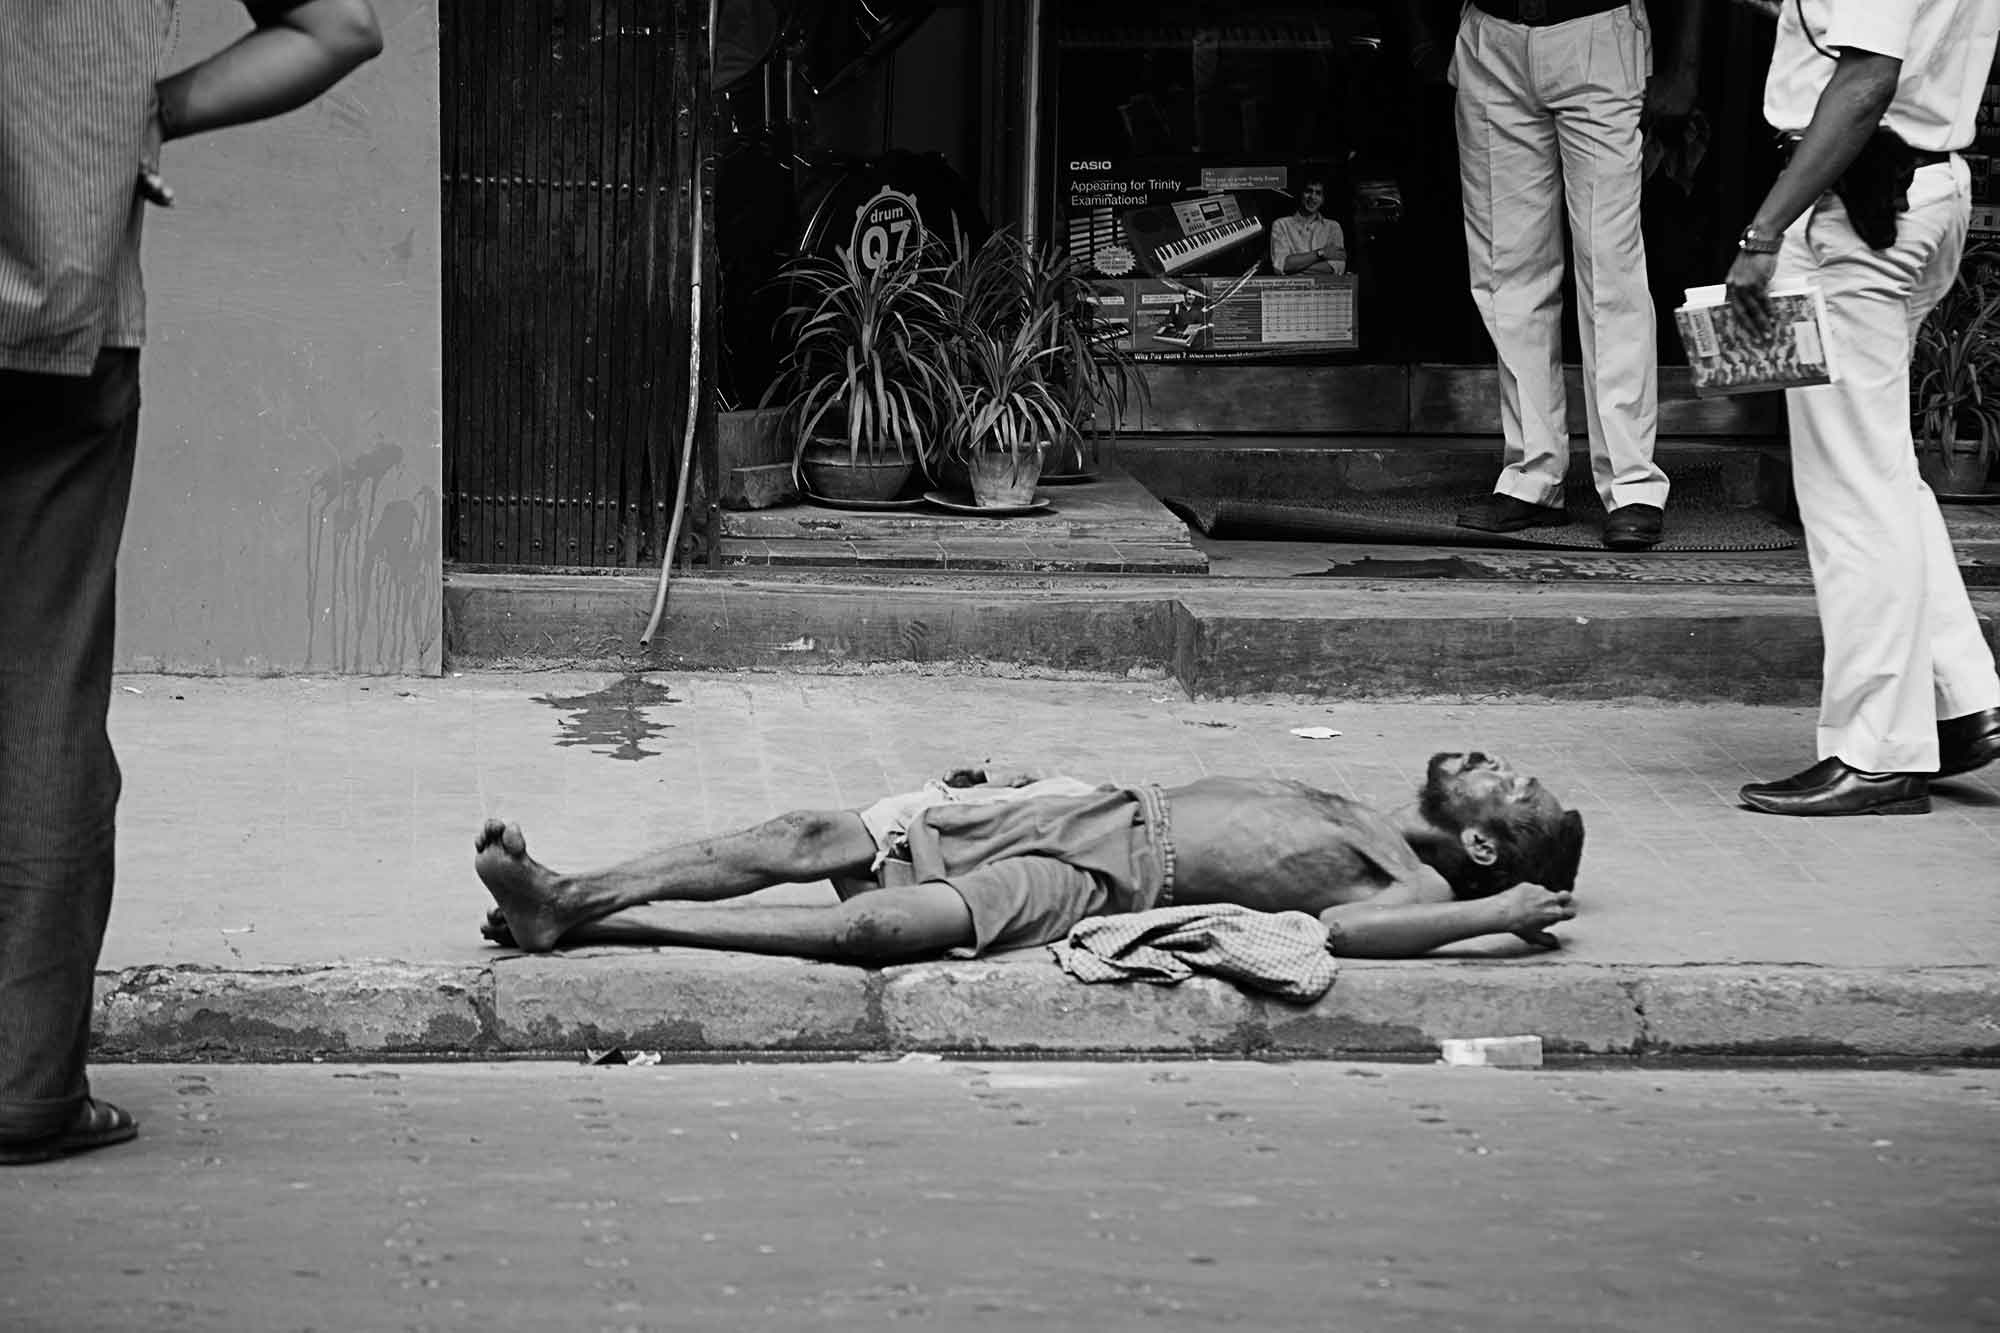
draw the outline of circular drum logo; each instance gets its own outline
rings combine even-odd
[[[925,229],[914,197],[885,186],[857,210],[851,246],[860,267],[865,271],[873,272],[921,247],[925,238]]]

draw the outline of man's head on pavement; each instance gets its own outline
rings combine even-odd
[[[1515,771],[1501,758],[1474,751],[1465,753],[1438,753],[1430,760],[1425,784],[1419,795],[1419,811],[1425,820],[1457,841],[1465,862],[1447,876],[1460,899],[1488,896],[1527,881],[1561,893],[1574,890],[1584,839],[1581,813],[1568,809],[1535,778]]]

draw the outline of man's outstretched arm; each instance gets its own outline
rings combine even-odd
[[[160,120],[165,138],[173,139],[275,116],[308,103],[382,50],[381,34],[368,0],[310,0],[280,11],[275,5],[250,33],[228,47],[159,82]]]
[[[1376,958],[1414,958],[1451,943],[1484,935],[1541,931],[1576,915],[1570,892],[1553,892],[1538,885],[1521,884],[1492,897],[1464,901],[1388,903],[1373,901],[1337,906],[1323,911],[1319,918],[1328,930],[1330,950],[1338,956]]]

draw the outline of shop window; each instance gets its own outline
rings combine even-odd
[[[1054,44],[1054,230],[1105,289],[1107,307],[1130,312],[1130,349],[1142,359],[1346,360],[1477,359],[1485,349],[1464,285],[1448,89],[1426,87],[1409,71],[1394,6],[1258,2],[1200,6],[1147,4],[1128,0],[1068,0],[1058,8]]]

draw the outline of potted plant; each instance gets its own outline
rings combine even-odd
[[[1967,250],[1952,286],[1920,326],[1914,344],[1911,375],[1914,434],[1921,475],[1941,497],[1989,494],[1996,457],[2000,457],[2000,244],[1982,242]]]
[[[1047,333],[1054,353],[1046,365],[1046,376],[1063,408],[1062,429],[1047,468],[1052,473],[1073,474],[1088,471],[1093,460],[1092,438],[1101,433],[1115,440],[1135,393],[1145,401],[1149,389],[1129,351],[1117,344],[1124,329],[1100,316],[1096,291],[1064,250],[1046,246],[1024,252],[1026,300],[1030,310],[1049,309],[1056,313]]]
[[[783,403],[778,429],[793,440],[794,473],[806,493],[834,501],[886,501],[897,495],[920,465],[928,473],[938,424],[936,345],[945,317],[936,289],[936,271],[923,252],[914,250],[871,269],[861,264],[850,248],[842,247],[834,258],[804,254],[786,262],[775,281],[790,288],[791,298],[777,325],[785,350],[764,404]]]
[[[964,467],[975,504],[982,508],[1018,508],[1032,504],[1047,455],[1064,428],[1065,409],[1046,377],[1047,364],[1056,353],[1048,344],[1054,313],[1045,309],[1009,331],[964,329],[950,340],[949,354],[940,358],[942,400],[949,414],[943,442],[946,455]]]
[[[1109,323],[1097,315],[1092,289],[1063,250],[1052,246],[1030,247],[1002,228],[974,248],[960,238],[951,256],[940,264],[938,286],[946,317],[946,335],[939,340],[937,363],[948,386],[942,473],[950,489],[970,488],[981,505],[1028,503],[1044,466],[1076,473],[1085,467],[1084,437],[1104,408],[1114,434],[1135,383],[1144,392],[1129,355],[1108,342]],[[1003,488],[1011,499],[990,499]]]

